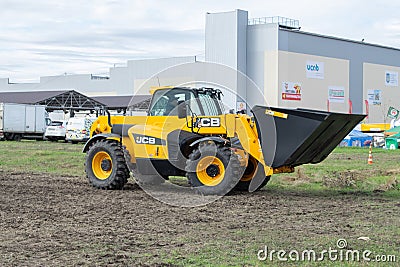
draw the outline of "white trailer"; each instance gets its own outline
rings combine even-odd
[[[0,103],[0,139],[10,140],[14,140],[18,141],[23,138],[32,139],[44,139],[44,134],[48,125],[49,125],[51,121],[45,109],[45,106],[41,105],[15,104],[13,103]]]

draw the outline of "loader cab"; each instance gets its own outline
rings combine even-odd
[[[207,88],[194,88],[176,87],[174,88],[156,89],[153,93],[152,99],[148,114],[150,116],[177,116],[182,117],[182,112],[187,112],[187,116],[191,115],[204,116],[217,116],[222,114],[223,106],[221,102],[221,91],[217,89]]]

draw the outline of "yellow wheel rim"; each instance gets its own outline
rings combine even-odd
[[[203,185],[208,186],[215,186],[222,182],[224,178],[225,172],[225,167],[222,161],[219,159],[213,156],[207,156],[205,157],[200,159],[197,165],[196,170],[197,176],[199,180]]]
[[[94,174],[98,179],[103,180],[108,179],[112,172],[112,161],[110,156],[107,152],[101,151],[95,154],[92,160],[92,169]]]
[[[244,182],[251,181],[258,169],[258,164],[257,160],[256,160],[252,157],[250,157],[250,159],[248,163],[248,167],[247,168],[252,168],[251,171],[248,172],[247,169],[245,171],[245,172],[240,180]]]

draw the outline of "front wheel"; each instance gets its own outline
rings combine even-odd
[[[6,141],[10,141],[13,140],[13,134],[8,133],[4,133],[4,138]]]
[[[218,146],[213,143],[205,143],[207,144],[202,144],[190,154],[189,158],[186,163],[186,170],[189,183],[199,192],[205,195],[225,195],[233,189],[240,179],[241,175],[241,167],[237,155],[228,147]]]
[[[251,156],[248,162],[248,165],[245,170],[243,175],[240,180],[235,187],[236,192],[237,191],[242,191],[251,192],[258,191],[266,185],[269,181],[271,176],[265,176],[264,166],[252,157]]]
[[[108,140],[101,140],[90,147],[90,148],[86,156],[85,171],[90,184],[97,188],[104,189],[122,189],[125,184],[126,184],[129,177],[129,172],[127,167],[122,149],[117,142]]]

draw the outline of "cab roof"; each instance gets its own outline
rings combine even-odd
[[[221,100],[221,96],[223,95],[222,91],[219,89],[203,87],[199,88],[183,87],[167,86],[163,86],[161,87],[151,87],[150,92],[151,95],[153,95],[156,91],[170,89],[179,89],[196,91],[198,93],[203,93],[209,94],[218,99],[219,100]]]
[[[175,88],[175,86],[162,86],[156,87],[158,86],[155,86],[151,87],[149,91],[152,96],[156,91],[160,90],[169,89]]]

